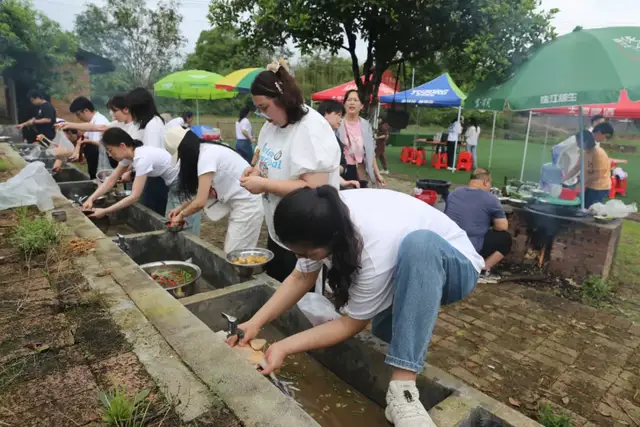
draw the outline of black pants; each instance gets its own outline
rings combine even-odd
[[[274,257],[272,261],[267,264],[266,272],[270,276],[278,281],[283,282],[294,270],[297,262],[297,258],[294,253],[287,250],[279,245],[269,237],[268,240],[268,249],[274,253]]]
[[[84,144],[82,147],[82,153],[87,163],[88,172],[90,179],[95,179],[98,170],[99,154],[99,147],[95,145],[91,144]]]
[[[160,215],[164,218],[166,214],[166,209],[168,198],[168,187],[165,183],[163,177],[148,177],[145,184],[141,199],[141,203],[146,207],[152,210]]]
[[[450,167],[454,167],[453,163],[456,150],[455,148],[456,142],[454,141],[447,141],[447,146],[448,166]]]
[[[485,236],[483,246],[480,255],[486,259],[497,251],[505,257],[510,252],[512,244],[512,238],[508,231],[501,231],[489,230]]]
[[[367,188],[368,186],[368,181],[366,180],[360,180],[358,175],[357,166],[355,165],[346,165],[344,169],[344,171],[343,178],[347,181],[359,181],[360,183],[360,188]]]

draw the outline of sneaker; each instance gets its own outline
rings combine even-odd
[[[389,388],[386,397],[387,406],[385,410],[385,415],[388,421],[398,427],[437,427],[431,418],[419,399],[419,393],[416,387],[415,381],[390,381]]]
[[[501,278],[499,277],[501,276],[493,275],[487,271],[485,271],[480,274],[478,281],[478,283],[489,284],[494,284],[498,283]]]
[[[381,173],[385,175],[389,175],[389,171],[387,170],[382,170]]]

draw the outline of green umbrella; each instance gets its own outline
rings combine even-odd
[[[465,107],[497,111],[508,110],[523,110],[603,103],[614,103],[618,101],[621,89],[627,89],[630,100],[640,100],[640,27],[613,27],[578,31],[560,37],[543,45],[507,79],[501,82],[494,80],[480,85],[470,93],[465,103]]]
[[[238,93],[217,89],[216,90],[215,85],[223,76],[211,72],[200,70],[186,70],[173,73],[166,76],[154,84],[154,91],[157,96],[182,99],[196,99],[196,106],[197,122],[199,126],[199,109],[198,100],[204,99],[209,100],[233,98]]]
[[[597,29],[576,31],[558,38],[539,47],[525,63],[506,79],[489,81],[481,84],[468,95],[464,107],[495,111],[510,110],[527,110],[617,102],[621,90],[626,89],[631,100],[640,100],[640,27],[613,27]],[[523,177],[531,119],[530,110],[521,175]],[[584,156],[581,156],[581,173],[584,178]],[[582,111],[580,107],[580,129],[584,127]],[[582,205],[584,208],[584,179],[582,179]]]

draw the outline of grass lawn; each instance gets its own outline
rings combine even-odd
[[[524,149],[524,141],[504,140],[495,140],[494,145],[491,169],[494,179],[494,185],[500,187],[505,176],[511,178],[519,178],[521,169]],[[387,156],[390,172],[417,178],[431,178],[448,180],[456,184],[463,184],[468,182],[469,174],[464,172],[455,172],[433,169],[430,165],[430,155],[428,151],[428,164],[423,166],[416,166],[400,162],[401,147],[387,147]],[[525,163],[524,180],[538,181],[540,174],[540,169],[543,163],[551,162],[551,143],[545,147],[540,144],[529,144]],[[631,171],[633,165],[640,165],[640,158],[637,154],[617,153],[608,153],[612,158],[629,160],[629,164],[622,167],[630,174],[628,179],[627,196],[621,199],[628,203],[640,201],[640,175]],[[478,162],[480,167],[489,167],[490,140],[480,140],[478,147]]]

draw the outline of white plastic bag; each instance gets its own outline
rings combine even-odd
[[[594,215],[614,217],[615,218],[626,218],[629,214],[637,212],[637,206],[635,202],[629,205],[625,205],[621,200],[615,199],[611,199],[605,204],[597,203],[593,205],[589,208],[589,212]]]
[[[333,304],[326,298],[320,294],[316,293],[307,293],[297,304],[298,307],[312,324],[314,326],[316,326],[336,319],[342,316],[335,310],[335,309]]]
[[[4,183],[0,183],[0,211],[20,206],[37,205],[39,210],[44,211],[54,209],[52,197],[56,195],[61,197],[60,188],[51,175],[46,169],[44,163],[37,161],[29,164],[16,175]]]

